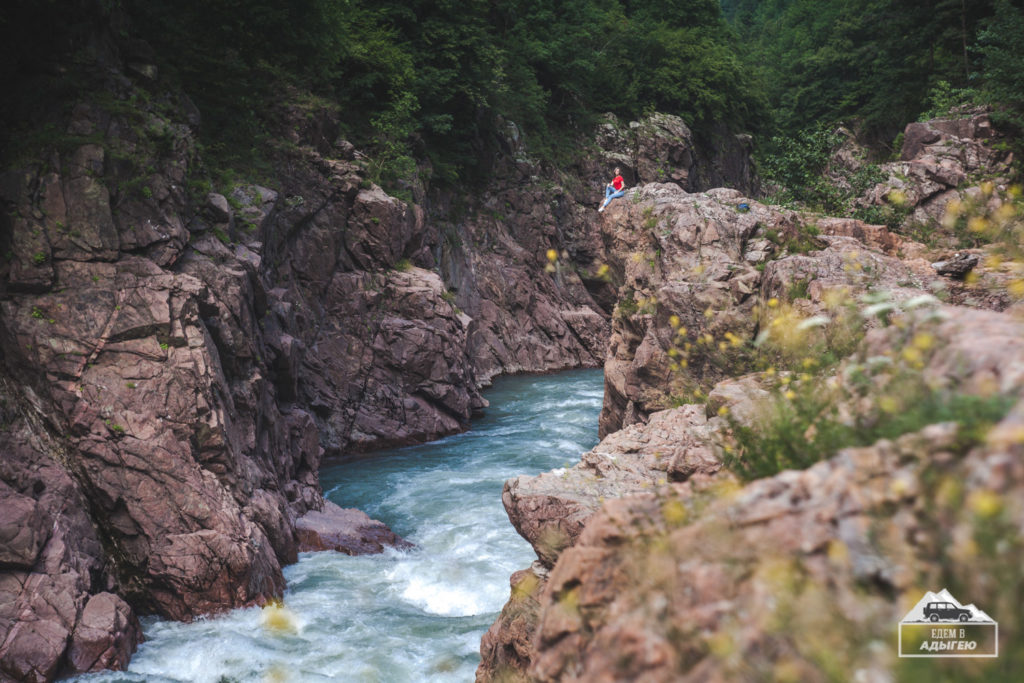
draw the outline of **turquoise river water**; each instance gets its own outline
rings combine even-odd
[[[597,443],[597,421],[603,394],[601,370],[580,370],[551,375],[499,378],[485,394],[492,405],[468,432],[432,443],[380,452],[358,461],[325,465],[320,474],[326,497],[340,505],[360,508],[418,546],[415,550],[352,558],[335,552],[303,553],[298,563],[286,568],[285,629],[270,629],[260,608],[241,609],[188,624],[152,619],[143,620],[146,639],[126,672],[79,676],[80,683],[185,682],[192,683],[342,681],[397,683],[407,681],[470,682],[479,661],[479,641],[509,596],[509,574],[530,564],[535,554],[509,523],[500,499],[503,481],[518,474],[534,474],[572,463]]]

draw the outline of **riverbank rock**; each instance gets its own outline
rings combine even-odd
[[[991,604],[1012,604],[997,578],[1016,566],[1015,527],[1024,508],[1024,471],[1008,463],[1020,446],[1020,322],[1009,315],[939,304],[933,293],[956,300],[956,291],[934,267],[927,248],[882,227],[766,206],[731,189],[688,193],[673,182],[636,187],[599,218],[606,263],[618,288],[607,361],[601,444],[573,467],[507,481],[502,497],[511,522],[538,553],[534,566],[513,576],[511,599],[482,642],[477,680],[722,680],[770,678],[782,670],[809,681],[828,677],[819,655],[826,650],[869,680],[889,680],[903,665],[875,642],[888,638],[893,625],[941,574],[951,571]],[[985,438],[940,416],[895,439],[827,454],[819,464],[745,483],[720,465],[736,430],[784,429],[768,403],[799,395],[776,388],[820,380],[823,387],[851,387],[859,367],[894,363],[912,366],[926,386],[1013,408]],[[865,336],[833,376],[751,371],[753,359],[731,351],[733,347],[757,348],[768,311],[786,309],[791,326],[804,319],[823,325],[842,314],[834,302],[844,301]],[[1015,550],[971,573],[972,544],[996,542]],[[869,389],[835,411],[844,417],[889,399]],[[871,634],[836,652],[825,632]],[[971,268],[985,260],[971,251]],[[802,436],[816,438],[813,423]],[[607,459],[598,452],[615,445]]]
[[[90,597],[83,610],[81,617],[73,635],[68,655],[71,666],[74,671],[93,672],[108,669],[126,669],[137,643],[142,641],[141,627],[130,607],[119,597],[110,593],[99,593]]]
[[[1024,347],[1021,322],[1005,314],[946,306],[929,329],[939,345],[920,368],[928,382],[981,398],[1001,396],[1016,404],[983,438],[967,436],[955,422],[942,422],[866,447],[844,449],[803,471],[785,471],[744,485],[727,473],[699,475],[602,501],[559,552],[553,566],[545,561],[545,545],[532,539],[541,560],[513,577],[511,600],[482,642],[477,680],[640,680],[663,681],[758,679],[781,669],[799,671],[803,680],[826,680],[822,651],[844,668],[881,681],[907,674],[906,665],[895,656],[892,628],[923,594],[955,576],[959,593],[1004,615],[1012,613],[1013,590],[1002,577],[1019,574],[1023,550],[1012,540],[1024,515],[1024,467],[1020,466]],[[879,358],[903,332],[892,326],[870,331],[864,342],[864,356]],[[984,554],[978,548],[998,543],[1007,548],[1003,554]],[[715,402],[738,391],[724,381]],[[642,433],[656,422],[634,426],[622,432]],[[574,499],[578,490],[570,478],[565,495]],[[834,634],[860,634],[837,645]],[[550,485],[544,494],[555,499],[560,493]],[[686,427],[674,436],[687,438]]]
[[[349,555],[380,554],[387,547],[402,549],[410,549],[414,546],[394,533],[382,522],[372,519],[362,511],[352,508],[343,508],[329,501],[325,501],[323,510],[311,510],[296,520],[295,526],[299,552],[332,550]]]
[[[543,566],[551,568],[564,548],[573,545],[589,519],[606,499],[616,498],[666,485],[670,481],[683,481],[696,474],[712,474],[721,466],[712,444],[713,435],[721,426],[720,418],[707,419],[703,405],[689,405],[652,414],[649,423],[631,425],[606,437],[576,465],[533,476],[522,476],[506,481],[502,495],[503,504],[514,527],[534,547]]]

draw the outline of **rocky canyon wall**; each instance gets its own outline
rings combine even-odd
[[[282,566],[297,559],[296,520],[325,506],[316,474],[322,458],[435,438],[467,428],[471,415],[487,406],[479,392],[496,374],[600,366],[604,361],[615,291],[597,271],[604,254],[594,212],[614,162],[637,180],[668,172],[690,189],[735,167],[739,183],[751,182],[742,140],[705,163],[683,122],[666,116],[636,125],[608,121],[617,145],[582,158],[578,168],[563,174],[544,171],[511,136],[485,192],[469,197],[416,189],[416,203],[398,200],[367,179],[367,160],[338,135],[337,112],[284,94],[274,113],[278,135],[268,153],[277,180],[264,186],[242,181],[217,193],[202,185],[204,157],[196,141],[202,116],[183,94],[161,85],[151,64],[130,66],[108,45],[89,74],[96,87],[73,102],[52,136],[8,164],[0,179],[0,283],[0,506],[0,677],[42,682],[63,673],[125,667],[141,635],[136,615],[153,613],[177,620],[264,601],[283,590]]]
[[[1024,512],[1024,471],[1021,467],[1022,305],[1006,292],[1014,272],[996,245],[972,250],[974,278],[946,268],[944,241],[923,245],[877,225],[767,206],[735,189],[689,192],[675,184],[647,183],[608,209],[599,220],[604,255],[618,287],[608,354],[601,443],[571,468],[507,480],[502,499],[511,522],[538,554],[533,565],[511,576],[511,599],[482,641],[477,681],[585,681],[828,680],[836,676],[876,680],[910,679],[921,672],[896,657],[895,625],[926,591],[956,585],[955,593],[1014,624],[1022,553],[1018,531]],[[992,186],[985,190],[951,178],[952,196],[985,199],[993,212],[1009,197],[1004,154],[979,149],[989,135],[971,136],[959,153],[952,131],[987,131],[975,121],[911,124],[909,174],[898,179],[914,205],[935,213],[943,207],[916,200],[945,191],[932,176],[966,157]],[[830,448],[824,430],[875,430],[889,413],[922,414],[882,437]],[[792,442],[814,451],[758,474],[744,463],[779,457]],[[788,367],[771,350],[772,339],[790,340],[795,357]],[[1013,630],[999,646],[1018,652],[1019,631]],[[920,408],[934,400],[953,401],[958,409]],[[915,382],[921,393],[901,393],[901,382]],[[995,676],[1007,670],[995,663],[986,671]],[[976,412],[981,404],[994,408],[988,417]]]

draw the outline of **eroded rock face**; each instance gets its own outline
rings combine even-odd
[[[805,471],[784,473],[744,485],[722,468],[720,445],[729,420],[757,430],[769,396],[760,373],[729,377],[745,370],[711,359],[731,335],[751,342],[757,333],[758,310],[783,302],[806,318],[827,313],[830,299],[839,292],[851,302],[870,292],[884,292],[889,306],[912,308],[946,288],[924,246],[862,221],[806,215],[763,205],[731,189],[690,194],[675,184],[648,184],[613,203],[600,219],[605,258],[619,287],[606,369],[606,397],[601,419],[603,443],[571,468],[508,481],[502,498],[514,527],[535,547],[539,561],[513,577],[510,602],[482,642],[477,680],[728,680],[769,676],[781,666],[808,681],[826,675],[803,643],[814,643],[823,630],[862,631],[887,639],[889,631],[872,625],[896,622],[918,598],[919,581],[936,581],[940,567],[974,577],[967,556],[936,541],[953,535],[965,549],[987,528],[962,503],[971,499],[997,517],[1005,540],[1024,509],[1024,469],[1003,470],[1020,446],[1020,404],[995,428],[986,443],[966,450],[954,424],[934,424],[894,441],[843,451]],[[1009,315],[945,305],[934,312],[926,343],[939,345],[921,365],[923,382],[974,396],[1020,398],[1020,322]],[[843,662],[883,681],[900,666],[887,654],[858,643],[842,651]],[[899,326],[884,327],[869,315],[858,358],[890,357]],[[1007,599],[995,586],[1006,564],[1002,559],[968,581],[993,604]],[[695,384],[705,387],[706,405],[665,410]],[[686,365],[673,367],[672,349],[681,347],[680,327],[694,347]],[[800,616],[783,631],[770,626],[781,613]],[[957,500],[947,497],[955,481]]]
[[[7,429],[2,434],[5,489],[24,529],[4,539],[6,604],[0,665],[9,675],[47,681],[64,665],[72,671],[125,667],[140,635],[134,609],[180,619],[261,601],[284,589],[280,566],[296,558],[293,517],[322,503],[316,475],[322,451],[311,414],[282,400],[263,359],[268,342],[257,323],[263,296],[258,244],[240,245],[232,253],[214,236],[188,247],[189,202],[183,187],[194,145],[190,129],[152,113],[144,133],[92,104],[76,106],[69,128],[76,134],[104,137],[104,145],[85,145],[64,158],[56,155],[46,171],[10,171],[5,177],[3,197],[13,245],[38,241],[31,253],[19,247],[1,273],[5,286],[0,325]],[[105,151],[130,148],[151,173],[140,188],[134,169]],[[112,75],[115,90],[130,87]],[[145,136],[151,133],[164,141],[159,147]]]
[[[825,672],[816,653],[827,647],[832,661],[883,681],[898,675],[902,666],[892,647],[878,648],[871,641],[891,642],[891,628],[928,589],[955,577],[971,601],[1010,613],[1013,591],[1001,577],[1019,562],[1020,547],[1011,540],[1024,514],[1024,468],[1021,463],[1024,330],[1020,321],[1005,314],[945,306],[930,332],[942,342],[921,368],[926,381],[977,396],[1002,396],[1017,403],[985,439],[967,446],[955,423],[939,423],[868,447],[846,449],[804,471],[788,471],[742,485],[730,473],[710,468],[679,483],[661,481],[618,497],[612,487],[550,564],[547,547],[529,534],[541,560],[512,578],[512,598],[482,642],[477,680],[645,680],[660,681],[753,679],[784,666],[808,680],[824,679]],[[709,411],[724,404],[744,423],[757,424],[756,404],[763,399],[754,375],[720,383],[709,398]],[[580,478],[557,471],[508,483],[512,490],[543,481],[546,499],[579,500]],[[648,425],[635,425],[605,439],[604,444],[653,436],[668,425],[664,440],[692,438],[693,425],[668,422],[656,412]],[[863,354],[877,357],[890,348],[898,329],[880,328],[867,333]],[[660,473],[657,460],[636,459],[637,479],[650,481]],[[993,543],[1003,538],[1004,555],[979,555],[975,543]],[[838,648],[827,633],[863,633]],[[521,516],[536,511],[527,504],[515,510]],[[566,482],[562,493],[552,483],[558,479]],[[575,470],[586,471],[587,454]],[[772,626],[784,618],[786,628]]]
[[[726,333],[751,342],[757,334],[755,308],[771,298],[795,300],[812,315],[830,289],[844,288],[852,297],[870,288],[891,290],[895,298],[909,298],[926,291],[935,274],[926,261],[919,259],[900,260],[895,253],[914,253],[919,245],[863,221],[810,216],[762,204],[733,190],[719,189],[690,194],[670,184],[645,185],[609,207],[600,222],[608,261],[622,276],[605,369],[605,401],[599,421],[602,436],[628,425],[645,421],[652,412],[665,409],[694,386],[710,387],[727,376],[722,367],[708,361],[711,352],[696,355],[685,369],[673,373],[669,353],[677,339],[670,320],[673,315],[695,345],[706,334],[719,344]],[[807,253],[792,253],[783,245],[795,235],[800,235]],[[746,204],[750,210],[738,211],[739,204]]]
[[[1019,520],[1024,508],[1024,471],[1017,456],[1002,448],[984,447],[955,457],[956,425],[942,424],[867,448],[847,450],[803,472],[790,471],[742,487],[681,485],[672,494],[643,494],[610,501],[590,521],[574,547],[566,549],[545,581],[532,585],[530,595],[518,597],[518,623],[531,623],[536,630],[516,643],[525,652],[502,661],[494,671],[515,672],[524,680],[619,680],[684,681],[752,679],[785,665],[806,680],[825,679],[817,653],[826,646],[834,662],[885,681],[901,669],[892,646],[872,647],[872,641],[890,643],[892,628],[928,587],[942,584],[942,568],[966,582],[965,590],[977,604],[1005,605],[1005,591],[994,579],[998,568],[962,552],[973,531],[984,525]],[[984,521],[945,497],[950,481],[964,482],[958,494],[973,502],[994,495],[1003,507],[995,519]],[[835,632],[864,634],[838,647],[826,644]],[[947,547],[938,528],[957,528],[953,545]],[[486,671],[477,680],[502,680]],[[786,629],[771,627],[784,617]]]
[[[949,200],[979,195],[978,189],[968,182],[969,178],[980,175],[998,178],[1009,174],[1013,156],[997,149],[991,143],[1001,135],[993,128],[988,111],[979,110],[965,113],[961,118],[944,118],[908,124],[905,129],[900,161],[882,164],[881,168],[889,177],[868,191],[858,202],[862,206],[885,206],[893,189],[899,191],[905,203],[911,210],[904,223],[908,225],[914,222],[926,224],[941,220]]]
[[[32,424],[33,416],[22,412],[17,404],[19,397],[8,378],[0,378],[0,399],[5,449],[0,464],[0,509],[4,509],[0,535],[0,678],[42,682],[54,678],[69,647],[76,650],[73,666],[81,671],[123,667],[141,639],[141,630],[131,610],[121,598],[107,593],[94,605],[89,594],[109,586],[112,578],[102,560],[101,543],[87,513],[87,506],[77,485],[53,456],[61,452],[61,444]],[[112,627],[101,632],[90,628],[98,622],[108,622]]]
[[[52,158],[44,170],[14,170],[2,175],[3,239],[11,255],[0,268],[4,289],[0,317],[4,426],[0,436],[4,520],[0,528],[0,673],[21,680],[50,680],[60,672],[124,667],[140,637],[136,611],[181,619],[263,601],[283,591],[282,565],[297,559],[296,517],[323,507],[317,472],[325,447],[373,446],[431,438],[464,428],[472,412],[483,405],[466,351],[469,319],[453,307],[437,274],[413,267],[390,270],[423,235],[423,213],[363,184],[354,166],[309,155],[293,161],[327,193],[304,213],[297,195],[252,185],[194,202],[184,192],[194,148],[191,128],[152,113],[143,128],[90,103],[76,105],[68,131],[104,140]],[[390,537],[362,519],[364,541],[349,545],[359,553]],[[109,87],[127,100],[132,83],[113,73]]]
[[[596,130],[595,140],[601,152],[593,162],[602,162],[604,169],[593,168],[591,173],[582,173],[584,177],[594,174],[600,192],[611,177],[608,172],[618,165],[623,171],[628,184],[673,183],[690,192],[719,187],[735,188],[746,194],[757,194],[758,183],[750,162],[752,143],[750,136],[730,132],[723,127],[710,132],[711,141],[699,141],[681,118],[666,113],[655,113],[639,121],[621,122],[612,114],[606,114]]]

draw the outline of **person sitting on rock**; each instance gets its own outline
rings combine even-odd
[[[613,199],[624,196],[624,181],[620,170],[617,166],[615,169],[615,178],[605,187],[605,198],[597,211],[602,212]]]

